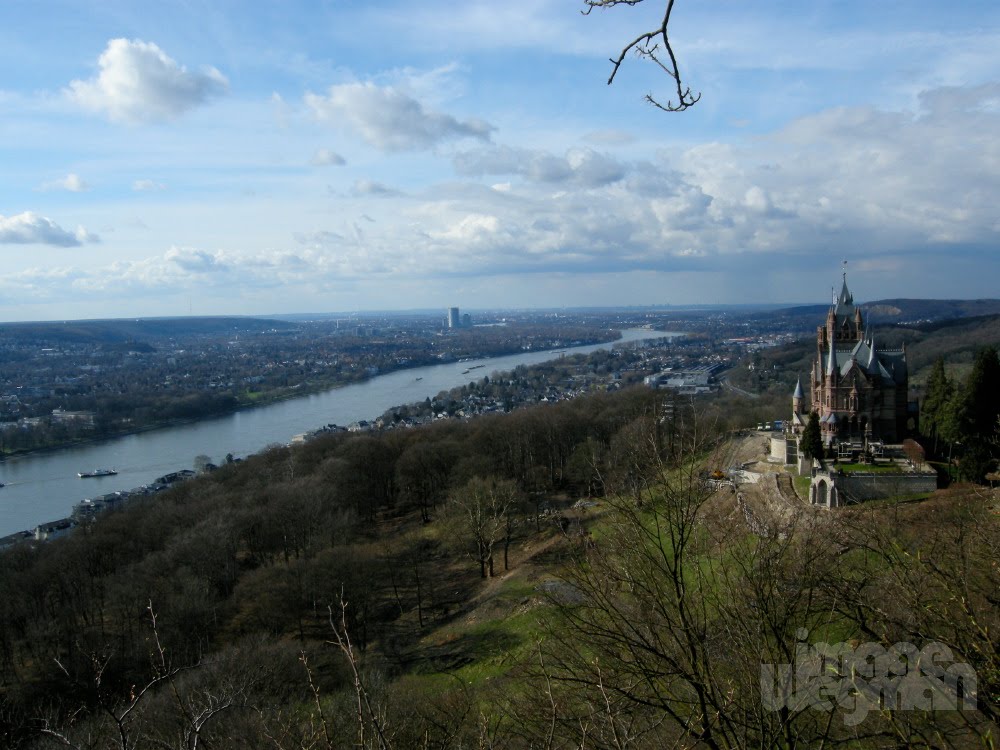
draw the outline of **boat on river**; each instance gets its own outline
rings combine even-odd
[[[91,478],[117,475],[118,472],[114,469],[96,469],[89,472],[78,472],[78,477],[83,478]]]

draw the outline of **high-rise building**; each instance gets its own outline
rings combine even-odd
[[[458,307],[451,307],[448,311],[448,328],[457,328],[461,327],[461,321]]]

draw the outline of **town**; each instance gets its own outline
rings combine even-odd
[[[221,318],[22,324],[0,325],[0,455],[54,447],[230,412],[237,409],[321,391],[397,370],[465,359],[482,358],[528,351],[555,350],[615,340],[620,329],[645,326],[691,334],[673,350],[681,367],[724,366],[747,349],[788,340],[790,334],[748,331],[753,321],[705,311],[687,312],[597,310],[593,311],[512,311],[480,313],[466,325],[449,326],[446,315],[424,314],[355,315],[348,319],[329,317],[297,320]],[[549,394],[536,392],[517,394],[518,401],[537,400]],[[772,329],[774,322],[762,322],[762,328]]]

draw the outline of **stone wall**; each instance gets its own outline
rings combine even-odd
[[[934,472],[877,473],[860,473],[842,474],[818,471],[811,480],[809,497],[812,504],[834,507],[867,500],[902,496],[933,492],[937,486],[937,478]]]
[[[933,492],[937,486],[937,477],[935,473],[869,474],[854,473],[837,477],[837,486],[842,488],[845,492],[859,499],[869,499],[885,497],[895,497],[929,492]]]
[[[770,453],[767,460],[772,463],[778,463],[790,465],[799,463],[798,444],[797,438],[783,435],[779,435],[770,437]]]

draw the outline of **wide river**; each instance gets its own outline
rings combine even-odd
[[[220,463],[228,452],[241,457],[275,443],[287,443],[294,435],[316,429],[328,423],[346,425],[359,420],[372,420],[391,407],[418,401],[492,373],[547,361],[568,353],[584,353],[610,348],[613,344],[656,337],[681,335],[643,329],[626,329],[617,342],[549,351],[527,352],[501,357],[441,364],[397,371],[355,384],[268,405],[245,409],[229,415],[68,448],[8,458],[0,463],[0,537],[67,516],[75,503],[85,498],[147,484],[168,472],[193,468],[195,457],[203,454]],[[97,468],[115,468],[117,476],[81,479],[76,473]],[[476,365],[484,365],[470,373],[464,372]]]

